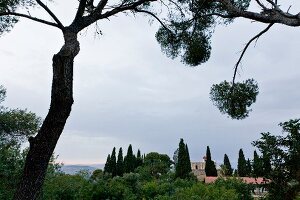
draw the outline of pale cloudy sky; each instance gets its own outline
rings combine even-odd
[[[218,163],[222,162],[224,153],[228,154],[231,162],[236,163],[239,148],[243,148],[246,156],[252,158],[253,150],[251,142],[259,138],[261,132],[268,131],[279,134],[281,130],[276,124],[289,119],[300,117],[300,106],[299,79],[300,75],[299,60],[300,32],[299,28],[292,28],[276,25],[267,33],[259,39],[255,47],[251,46],[245,55],[238,79],[256,78],[260,88],[260,93],[249,117],[243,121],[232,120],[219,112],[209,100],[209,91],[212,84],[231,79],[234,65],[238,58],[240,51],[247,41],[267,26],[246,20],[237,20],[229,26],[217,27],[212,39],[212,55],[209,62],[194,68],[183,65],[178,59],[172,60],[163,55],[154,36],[159,24],[148,24],[149,18],[120,15],[98,23],[103,35],[95,36],[95,28],[91,27],[80,35],[81,51],[75,60],[74,89],[74,97],[75,101],[71,115],[55,151],[59,156],[59,160],[67,164],[80,164],[103,163],[113,147],[122,147],[126,153],[128,145],[132,144],[135,152],[139,147],[143,153],[154,151],[167,154],[171,157],[176,149],[180,138],[184,138],[189,147],[191,160],[197,161],[202,159],[208,144],[211,148],[212,156]],[[0,84],[7,88],[6,106],[25,108],[36,113],[44,118],[49,108],[52,71],[51,64],[52,55],[59,51],[63,41],[59,30],[26,20],[21,20],[10,33],[6,34],[0,38]],[[54,11],[65,24],[69,24],[77,5],[71,0],[49,4]],[[34,10],[34,14],[46,17],[41,10]],[[299,4],[292,7],[292,11],[299,9]],[[73,5],[67,10],[67,5]]]

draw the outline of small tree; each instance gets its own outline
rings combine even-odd
[[[237,168],[237,172],[240,177],[243,177],[247,175],[247,166],[245,157],[242,149],[240,149],[239,152],[238,163]]]
[[[233,172],[233,170],[231,166],[231,164],[227,155],[226,153],[224,156],[224,160],[223,164],[225,172],[224,173],[225,176],[232,176]]]
[[[110,164],[109,165],[111,170],[112,176],[112,177],[116,176],[116,153],[115,149],[116,151],[115,146],[112,151],[112,152],[110,160]]]
[[[207,146],[206,154],[206,158],[205,169],[206,176],[215,176],[219,175],[217,173],[216,167],[214,162],[211,158],[211,154],[209,146]]]

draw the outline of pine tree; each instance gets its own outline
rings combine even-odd
[[[215,176],[219,175],[217,173],[216,167],[214,161],[212,161],[211,156],[211,154],[209,146],[207,146],[206,157],[205,170],[206,176]]]
[[[133,153],[132,146],[131,144],[130,144],[127,151],[127,154],[124,159],[124,172],[127,173],[133,172],[135,169],[136,163],[136,159]]]
[[[184,144],[184,141],[181,137],[179,145],[178,154],[177,163],[175,167],[175,177],[178,178],[186,178],[188,177],[190,172],[191,172],[191,167],[189,155],[187,145]]]
[[[104,168],[104,172],[107,173],[111,173],[110,162],[110,158],[111,160],[110,155],[111,154],[108,154],[106,162]]]
[[[122,148],[119,149],[118,157],[116,165],[116,175],[119,176],[123,176],[124,171],[124,167],[123,154]]]
[[[226,153],[224,156],[224,164],[223,162],[225,169],[225,176],[232,176],[233,174],[233,170],[231,166],[231,164],[227,155]]]
[[[112,177],[116,176],[116,154],[115,149],[116,151],[115,146],[112,151],[112,153],[110,159],[110,167],[112,175]]]
[[[242,177],[246,176],[247,172],[247,169],[245,157],[242,149],[239,150],[238,164],[237,168],[237,172],[240,177]]]

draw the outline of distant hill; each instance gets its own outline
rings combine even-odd
[[[104,165],[102,164],[94,164],[92,165],[63,165],[61,169],[61,171],[62,171],[67,174],[73,175],[80,171],[81,170],[86,170],[91,172],[91,174],[94,170],[99,169],[103,169]]]

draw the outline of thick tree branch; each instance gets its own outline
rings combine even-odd
[[[2,12],[4,13],[0,13],[0,16],[8,16],[8,15],[21,17],[25,18],[41,23],[52,26],[57,28],[61,29],[63,28],[58,25],[58,24],[51,22],[45,20],[30,16],[31,15],[21,14],[23,13],[7,12]]]
[[[266,27],[268,28],[266,28],[255,36],[247,43],[242,52],[238,60],[238,61],[235,66],[233,79],[232,81],[232,85],[234,85],[237,72],[238,66],[239,66],[242,59],[249,46],[253,41],[258,39],[258,38],[269,30],[274,24],[274,23],[270,24]]]
[[[64,27],[62,23],[60,21],[55,15],[42,1],[38,0],[35,1],[51,16],[61,29],[65,28]]]
[[[260,22],[269,24],[274,23],[278,23],[283,24],[289,26],[300,26],[300,15],[298,14],[294,15],[287,13],[284,12],[277,7],[272,9],[268,9],[263,12],[259,13],[254,12],[242,10],[234,5],[231,0],[214,0],[217,2],[221,3],[230,15],[234,16],[235,17],[241,17],[254,20]]]
[[[107,5],[108,1],[109,0],[101,0],[98,4],[96,8],[96,11],[102,13],[103,10],[106,5]]]
[[[90,25],[101,19],[103,19],[108,18],[117,14],[124,11],[133,10],[139,6],[145,3],[146,2],[150,2],[155,1],[157,0],[139,0],[131,3],[123,4],[108,11],[103,14],[102,15],[102,11],[104,7],[107,3],[107,0],[102,0],[101,0],[94,11],[90,14],[86,16],[83,16],[81,21],[79,22],[81,23],[71,23],[73,24],[69,27],[72,28],[74,32],[79,32]]]
[[[256,0],[257,4],[264,10],[267,10],[268,9],[264,4],[259,1],[261,0]]]
[[[80,0],[79,6],[75,17],[74,21],[76,21],[83,16],[87,2],[87,0]]]

